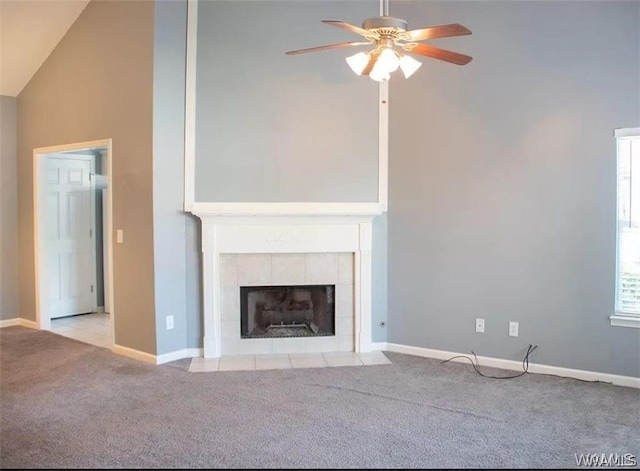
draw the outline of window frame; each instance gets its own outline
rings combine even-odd
[[[620,260],[619,256],[620,242],[618,206],[619,202],[618,198],[619,188],[620,144],[620,140],[624,138],[631,138],[636,137],[640,138],[640,127],[636,128],[619,128],[614,131],[614,136],[616,140],[616,218],[616,252],[615,275],[614,312],[614,314],[609,317],[611,326],[640,328],[640,313],[634,313],[618,311],[618,302],[619,266]]]

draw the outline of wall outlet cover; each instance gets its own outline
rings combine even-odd
[[[519,326],[518,322],[509,322],[509,335],[513,337],[518,337],[519,331]]]

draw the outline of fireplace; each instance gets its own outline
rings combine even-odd
[[[335,285],[310,285],[296,286],[289,285],[285,286],[252,286],[240,287],[241,325],[241,338],[273,338],[296,337],[330,336],[335,335]]]
[[[280,353],[307,353],[349,351],[371,352],[371,217],[367,205],[359,215],[360,208],[335,203],[335,214],[318,214],[314,205],[295,206],[293,214],[250,213],[225,213],[211,212],[205,207],[195,213],[202,219],[204,346],[204,358],[234,355]],[[241,290],[256,293],[262,288],[275,289],[281,290],[258,302],[270,305],[260,308],[261,317],[269,317],[268,323],[258,323],[254,307],[253,319],[242,320]],[[316,317],[318,305],[330,310],[333,303],[333,316],[321,321]],[[278,316],[285,310],[298,311],[286,319]],[[300,305],[285,304],[288,296]],[[306,291],[298,292],[294,290],[305,287]],[[257,301],[251,301],[257,309]],[[290,327],[281,327],[289,322]],[[355,212],[343,214],[347,210]]]

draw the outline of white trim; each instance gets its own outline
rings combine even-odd
[[[156,355],[151,354],[120,345],[115,344],[111,347],[111,351],[114,353],[148,363],[153,365],[157,364],[157,359]]]
[[[580,370],[534,363],[530,362],[528,372],[536,374],[549,374],[583,380],[588,381],[598,381],[609,382],[616,385],[636,388],[640,388],[640,378],[584,370]],[[459,355],[471,356],[472,355],[453,352],[424,348],[391,343],[386,343],[386,350],[401,353],[418,356],[442,360],[446,360]],[[491,367],[518,371],[522,371],[522,361],[509,360],[491,357],[478,356],[481,367]],[[468,360],[461,358],[457,358],[451,361],[458,362],[468,363]]]
[[[0,320],[0,328],[9,327],[19,325],[19,319],[17,318],[12,318],[14,319]]]
[[[256,215],[265,216],[365,216],[369,217],[383,214],[384,208],[380,203],[320,203],[292,202],[290,203],[193,203],[192,213],[199,217],[230,216],[252,216]]]
[[[38,326],[37,322],[25,319],[19,318],[12,318],[14,319],[0,320],[0,328],[15,326],[20,326],[37,330]]]
[[[195,168],[196,116],[197,40],[198,14],[198,0],[188,0],[187,21],[185,112],[184,161],[185,168],[184,177],[184,210],[193,214],[207,212],[211,215],[224,214],[261,214],[264,210],[266,215],[281,214],[290,214],[294,205],[307,205],[316,209],[303,209],[301,214],[351,214],[350,211],[360,211],[360,207],[368,207],[363,214],[379,215],[387,210],[388,201],[389,107],[388,103],[389,83],[384,81],[379,84],[378,99],[378,172],[377,201],[362,203],[330,203],[326,202],[310,203],[267,203],[251,202],[247,203],[203,202],[195,202]],[[335,207],[343,208],[337,213]]]
[[[388,166],[389,144],[389,82],[385,81],[380,83],[379,88],[379,131],[378,179],[378,204],[382,206],[382,211],[386,211],[388,206]]]
[[[188,0],[187,13],[187,35],[186,58],[185,109],[184,166],[184,210],[189,213],[193,208],[195,200],[195,145],[196,91],[197,61],[196,63],[197,51],[197,28],[198,6],[197,0]]]
[[[34,149],[36,151],[40,154],[62,153],[66,152],[75,151],[89,150],[100,147],[107,147],[111,145],[111,139],[101,139],[103,140],[86,141],[82,142],[59,145],[43,147]]]
[[[635,316],[620,314],[616,314],[609,317],[611,326],[627,327],[636,328],[640,328],[640,316]]]
[[[116,354],[144,362],[149,364],[158,365],[186,358],[202,357],[203,353],[203,349],[199,348],[185,349],[164,354],[158,355],[154,355],[124,346],[114,344],[111,348],[111,351]]]
[[[374,351],[381,351],[388,350],[388,346],[387,342],[372,342],[371,345],[371,350]]]
[[[615,260],[615,308],[617,312],[610,317],[610,326],[631,327],[640,328],[639,317],[636,313],[633,314],[617,311],[621,304],[621,265],[621,259],[620,246],[621,242],[620,207],[620,193],[621,189],[620,170],[621,161],[620,139],[630,137],[640,137],[640,128],[619,128],[614,131],[616,142],[616,224],[615,228],[616,234],[616,243],[615,247],[616,251]]]
[[[51,320],[49,315],[47,299],[48,287],[48,275],[43,262],[39,256],[40,231],[39,222],[39,201],[40,179],[44,174],[42,166],[44,162],[40,157],[55,153],[60,153],[72,151],[89,150],[97,148],[106,148],[106,166],[103,158],[103,167],[107,181],[107,207],[102,210],[107,212],[108,228],[108,235],[107,240],[103,240],[103,244],[107,244],[108,264],[108,278],[110,287],[114,286],[113,246],[111,236],[113,228],[112,165],[112,139],[103,139],[101,140],[89,141],[53,146],[37,148],[33,149],[33,198],[34,210],[33,214],[34,224],[34,271],[36,315],[35,328],[46,330],[51,330]],[[115,342],[115,313],[114,292],[113,287],[108,293],[110,309],[110,326],[112,337]]]
[[[190,349],[185,349],[164,354],[158,355],[156,357],[156,363],[158,365],[174,361],[186,358],[202,357],[204,349],[200,348],[194,348]]]
[[[24,327],[37,330],[39,328],[37,323],[34,321],[29,320],[21,318],[18,318],[18,325]]]
[[[635,127],[637,128],[619,128],[614,130],[614,135],[616,138],[625,137],[631,137],[640,136],[640,127]]]
[[[107,224],[107,230],[106,237],[103,237],[103,248],[106,243],[107,251],[107,264],[105,277],[108,281],[108,292],[104,294],[108,297],[111,338],[115,344],[116,339],[115,330],[115,295],[114,272],[115,270],[113,240],[112,234],[114,233],[113,208],[113,190],[114,186],[113,175],[113,147],[112,140],[108,138],[107,142],[106,163],[106,171],[105,175],[107,180],[106,195],[106,208],[103,206],[103,215],[106,210]],[[102,170],[105,171],[105,157],[103,154],[102,165]]]

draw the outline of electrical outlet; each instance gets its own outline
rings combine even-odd
[[[122,229],[118,229],[116,232],[116,242],[119,244],[123,243],[123,231]]]
[[[509,322],[509,336],[516,337],[518,337],[519,329],[519,323],[517,322]]]
[[[484,319],[478,318],[476,318],[476,332],[480,333],[484,333],[485,327],[485,323]]]
[[[174,316],[172,315],[166,317],[166,329],[169,330],[173,329],[174,327]]]

